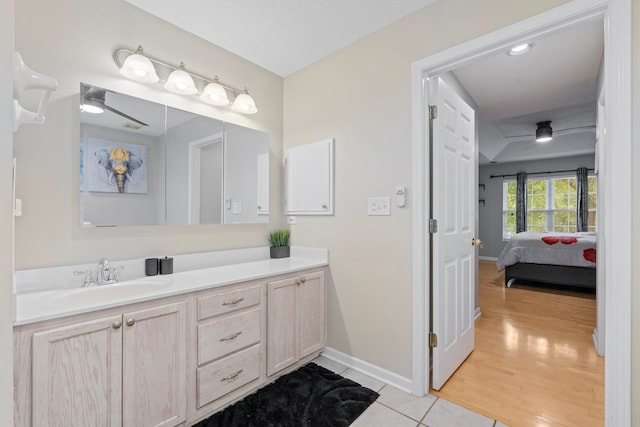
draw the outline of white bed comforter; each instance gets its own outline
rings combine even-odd
[[[519,263],[551,264],[595,268],[596,264],[596,250],[597,234],[584,232],[580,233],[554,233],[522,232],[517,234],[508,241],[497,261],[497,266],[500,271],[507,266]]]

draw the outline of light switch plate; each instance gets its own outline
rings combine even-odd
[[[368,216],[386,216],[390,215],[390,197],[368,197]]]
[[[296,216],[288,216],[287,219],[287,223],[291,225],[295,225],[296,223]]]
[[[232,214],[242,214],[242,203],[240,202],[233,202],[232,205]]]

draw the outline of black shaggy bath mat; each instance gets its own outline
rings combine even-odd
[[[282,377],[231,406],[198,423],[194,427],[297,427],[301,426],[316,427],[332,427],[349,426],[380,395],[375,392],[313,363],[309,363],[295,371]]]

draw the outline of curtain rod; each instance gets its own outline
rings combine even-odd
[[[575,171],[577,170],[574,169],[570,170],[559,170],[553,171],[539,172],[527,173],[527,175],[536,175],[545,174],[560,173],[573,172],[577,172]],[[490,175],[490,179],[496,178],[503,177],[501,178],[510,177],[514,177],[518,175],[517,173],[513,174],[495,175]],[[593,167],[586,170],[590,171],[594,171]]]

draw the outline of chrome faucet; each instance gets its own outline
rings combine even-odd
[[[118,280],[115,272],[124,269],[124,266],[112,267],[108,259],[102,258],[98,263],[96,275],[96,279],[94,282],[91,270],[81,271],[75,271],[74,275],[84,275],[85,279],[84,280],[83,287],[91,287],[109,284],[117,283]]]

